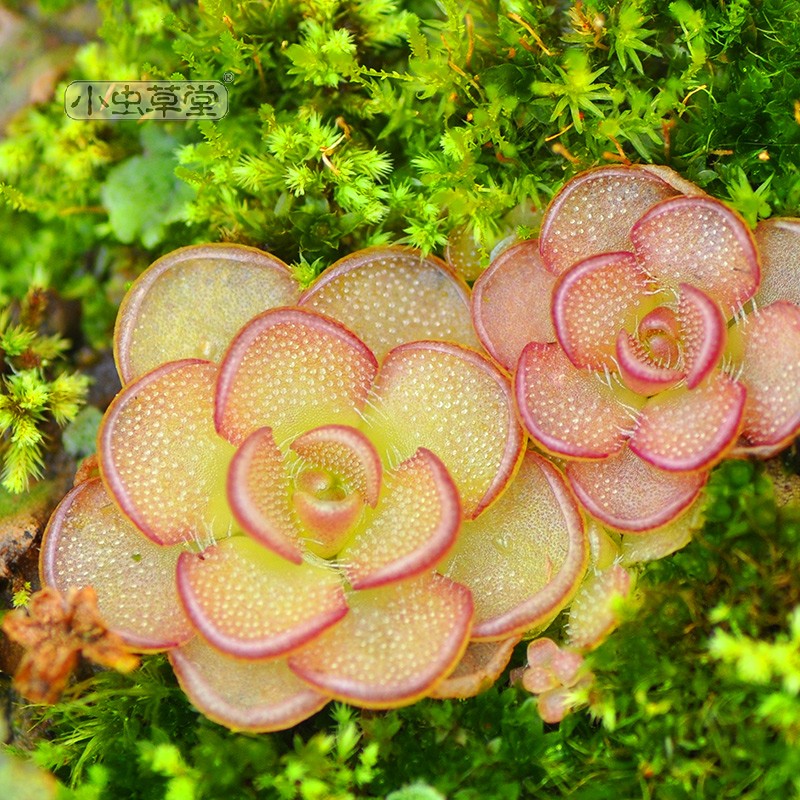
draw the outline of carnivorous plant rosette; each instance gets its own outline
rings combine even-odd
[[[42,580],[61,589],[92,584],[106,622],[135,650],[167,650],[181,685],[201,712],[233,728],[265,731],[289,727],[336,698],[374,709],[402,705],[426,695],[461,696],[476,692],[498,676],[521,634],[550,620],[570,598],[586,569],[587,547],[579,509],[559,473],[540,456],[526,455],[508,380],[487,358],[472,348],[467,289],[440,262],[397,247],[357,253],[339,263],[302,297],[285,265],[258,250],[222,245],[184,248],[157,262],[137,280],[122,307],[115,334],[116,356],[124,387],[104,416],[98,439],[99,477],[78,484],[54,513],[43,543]],[[364,305],[346,327],[328,314],[351,312]]]
[[[480,339],[492,355],[514,375],[517,405],[525,428],[541,447],[567,460],[566,475],[580,501],[590,513],[609,526],[627,532],[645,531],[668,524],[689,506],[704,486],[711,466],[733,450],[772,454],[791,441],[800,427],[800,310],[780,289],[796,283],[796,263],[800,256],[800,238],[796,221],[763,225],[754,237],[740,216],[664,167],[605,167],[585,172],[570,181],[554,199],[545,214],[538,242],[523,242],[502,253],[479,280],[473,294],[473,315]],[[769,290],[768,304],[753,303],[764,274]],[[756,244],[769,239],[769,250]]]

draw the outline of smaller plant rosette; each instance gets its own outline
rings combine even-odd
[[[800,225],[797,220],[775,219],[760,224],[754,234],[734,211],[664,167],[601,167],[581,174],[567,183],[545,212],[539,240],[522,242],[501,253],[477,283],[473,295],[473,317],[480,340],[496,360],[514,375],[516,401],[524,427],[538,445],[566,461],[566,477],[585,509],[604,524],[624,532],[642,532],[665,526],[682,514],[700,494],[711,468],[728,454],[772,455],[792,441],[800,428],[800,318],[799,295]]]
[[[578,507],[559,472],[541,456],[526,453],[508,378],[475,348],[467,287],[441,262],[398,247],[356,252],[333,267],[302,295],[287,266],[253,248],[218,245],[185,248],[160,259],[136,281],[121,308],[115,333],[115,355],[124,387],[104,416],[98,439],[99,476],[79,483],[55,511],[44,537],[41,566],[43,581],[60,589],[93,585],[104,620],[134,650],[167,652],[182,687],[200,711],[231,728],[262,731],[286,728],[316,712],[332,698],[371,708],[397,707],[428,695],[451,697],[473,695],[499,676],[520,636],[549,622],[574,594],[586,568],[588,545]]]

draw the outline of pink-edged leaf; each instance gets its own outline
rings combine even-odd
[[[746,396],[744,385],[717,370],[705,381],[694,389],[677,387],[650,399],[640,414],[637,427],[629,443],[630,449],[642,458],[660,469],[674,471],[688,471],[708,468],[721,459],[736,440],[741,424]]]
[[[678,193],[691,196],[708,196],[701,188],[682,177],[679,173],[665,165],[643,164],[639,166],[645,171],[654,175],[670,185]]]
[[[693,534],[702,528],[704,521],[705,498],[701,495],[694,502],[690,508],[668,524],[644,533],[630,533],[623,536],[621,556],[623,565],[656,560],[663,558],[684,547],[691,541]]]
[[[123,383],[128,383],[165,362],[193,358],[218,361],[239,328],[251,318],[269,308],[293,304],[300,294],[299,286],[288,267],[277,258],[254,248],[232,244],[207,244],[180,248],[158,259],[135,281],[120,307],[115,330],[115,356]]]
[[[475,329],[484,347],[509,373],[513,370],[523,349],[529,341],[550,342],[556,340],[551,315],[551,299],[556,276],[544,268],[538,249],[538,240],[521,242],[503,251],[477,281],[472,292],[472,312]]]
[[[187,614],[198,631],[215,647],[236,658],[255,659],[279,656],[303,645],[342,619],[347,614],[347,604],[338,574],[332,569],[305,563],[298,565],[288,562],[247,537],[233,537],[216,544],[199,554],[184,552],[178,561],[177,572],[178,589]]]
[[[579,590],[570,607],[569,619],[567,627],[570,645],[585,650],[596,648],[620,622],[617,604],[631,592],[631,574],[619,564],[614,564],[608,568],[596,574],[589,576]]]
[[[633,330],[640,307],[647,300],[648,278],[641,270],[632,254],[624,251],[599,255],[582,261],[560,277],[554,289],[552,301],[552,314],[556,335],[565,353],[576,367],[600,369],[613,366],[616,340],[620,329]]]
[[[576,691],[576,687],[560,687],[541,694],[537,699],[537,711],[542,721],[548,724],[558,724],[580,704],[579,695]],[[584,693],[588,693],[588,687],[592,681],[591,675],[582,680],[588,686],[584,687]]]
[[[679,286],[678,316],[680,322],[683,351],[684,368],[686,372],[686,384],[690,391],[708,377],[719,361],[725,346],[727,336],[725,319],[717,303],[703,291],[691,285],[683,283]]]
[[[782,218],[778,217],[758,222],[754,235],[761,257],[761,281],[755,299],[759,308],[781,300],[789,300],[800,307],[800,218]]]
[[[455,274],[467,281],[475,281],[483,271],[482,255],[485,251],[485,247],[475,238],[475,234],[471,225],[467,224],[452,230],[448,238],[444,254],[445,261]]]
[[[454,670],[430,692],[429,696],[441,699],[461,699],[475,696],[488,689],[494,684],[510,661],[515,646],[520,640],[520,636],[513,636],[502,641],[490,642],[470,642],[464,654]]]
[[[386,358],[381,366],[371,402],[365,412],[369,435],[385,462],[396,464],[413,455],[420,446],[430,450],[443,462],[458,488],[465,517],[474,517],[501,492],[513,474],[522,453],[524,436],[516,418],[509,381],[488,359],[471,350],[444,342],[414,342],[395,348]]]
[[[129,385],[115,398],[104,417],[98,436],[101,472],[110,490],[123,511],[156,544],[173,544],[196,539],[198,535],[225,535],[232,521],[224,500],[224,484],[227,467],[233,452],[229,444],[216,433],[213,423],[213,401],[217,367],[206,361],[187,360],[165,364]]]
[[[555,274],[563,273],[579,261],[598,254],[631,249],[630,231],[636,221],[654,204],[678,193],[678,191],[652,172],[640,167],[602,167],[584,172],[569,181],[554,199],[545,213],[540,234],[540,249],[545,266]]]
[[[291,728],[320,710],[331,700],[300,681],[289,669],[285,660],[245,661],[228,656],[212,648],[199,637],[195,637],[192,641],[168,654],[181,687],[196,708],[212,720],[234,730],[257,732],[269,732]]]
[[[777,448],[790,442],[800,430],[800,307],[787,301],[780,301],[772,304],[747,317],[745,323],[736,326],[736,336],[740,339],[741,361],[740,381],[747,387],[747,400],[744,413],[743,437],[750,447]]]
[[[78,485],[64,498],[52,516],[44,535],[41,552],[41,581],[62,591],[92,585],[97,593],[98,607],[106,623],[132,647],[142,650],[159,650],[177,646],[193,636],[193,630],[184,612],[177,593],[175,578],[176,563],[183,550],[181,546],[159,546],[148,539],[123,516],[108,495],[100,479],[94,478]]]
[[[633,228],[631,236],[637,258],[645,271],[658,283],[676,288],[682,283],[692,284],[713,298],[729,316],[754,295],[760,279],[759,261],[753,238],[746,225],[735,213],[720,202],[710,197],[681,197],[665,200],[648,211]]]
[[[527,665],[523,679],[523,686],[530,691],[537,694],[559,686],[573,686],[580,677],[580,671],[585,662],[582,654],[568,647],[561,647],[552,640],[546,637],[541,637],[532,641],[527,648]]]
[[[553,659],[558,655],[560,649],[556,642],[547,637],[539,637],[530,642],[526,650],[527,664],[522,673],[522,686],[528,691],[535,694],[540,694],[557,687],[561,683],[556,676],[552,668]]]
[[[607,526],[625,532],[647,531],[665,525],[685,511],[698,495],[708,478],[708,470],[681,473],[665,471],[652,466],[634,454],[628,447],[619,453],[599,462],[571,462],[566,469],[566,476],[576,495],[587,511]]]
[[[643,342],[647,342],[648,347],[653,357],[663,362],[673,362],[677,360],[680,353],[678,344],[681,334],[681,329],[677,313],[667,305],[657,305],[640,320],[636,329],[637,335]],[[654,297],[667,300],[672,299],[662,293]]]
[[[531,667],[550,668],[554,657],[556,656],[560,649],[557,643],[548,637],[537,637],[528,644],[526,651],[527,666]]]
[[[681,380],[684,375],[683,371],[672,367],[662,366],[645,348],[639,339],[630,335],[625,330],[619,330],[616,341],[616,360],[620,376],[626,386],[638,394],[645,396],[649,396],[665,390],[673,386]]]
[[[355,589],[371,588],[416,575],[433,567],[454,543],[461,523],[461,512],[458,491],[442,462],[430,451],[420,448],[415,455],[387,474],[385,486],[379,507],[369,515],[355,535],[354,541],[341,552],[340,556],[350,585]]]
[[[327,424],[357,424],[378,367],[375,357],[362,341],[337,322],[305,309],[277,309],[258,316],[239,332],[222,362],[217,386],[215,420],[218,431],[231,442],[238,445],[257,428],[269,425],[279,446],[308,430]]]
[[[503,495],[476,519],[464,524],[456,546],[440,569],[444,574],[469,588],[473,595],[475,611],[471,636],[473,640],[505,638],[510,635],[527,632],[546,624],[565,606],[575,592],[586,569],[589,550],[582,519],[576,502],[559,472],[541,456],[528,451],[517,475]]]
[[[388,708],[412,703],[429,692],[456,666],[467,646],[473,608],[471,595],[466,588],[434,573],[428,573],[411,580],[354,593],[350,598],[350,612],[335,629],[322,635],[290,657],[289,665],[298,676],[320,691],[345,701],[367,708]]]
[[[302,295],[299,304],[337,319],[357,334],[380,360],[392,348],[405,342],[427,339],[454,341],[468,346],[478,346],[469,315],[469,288],[444,262],[432,256],[423,257],[419,252],[409,248],[381,246],[359,251],[343,258],[323,273],[313,286]]]
[[[245,439],[232,459],[228,473],[227,488],[228,499],[232,512],[244,531],[257,541],[277,554],[297,564],[301,563],[303,550],[297,523],[290,506],[290,483],[284,463],[284,455],[277,447],[270,427],[258,429]]]
[[[620,555],[619,537],[610,533],[599,521],[590,516],[586,520],[586,529],[590,552],[589,569],[601,570],[618,560]]]
[[[351,427],[339,425],[329,425],[314,429],[302,435],[293,441],[291,447],[304,461],[318,468],[335,474],[345,485],[348,492],[353,491],[359,494],[363,501],[372,507],[376,505],[382,482],[382,465],[376,449],[363,433]]]
[[[623,390],[610,388],[597,373],[575,368],[557,343],[545,344],[531,343],[523,350],[515,377],[515,388],[519,412],[523,423],[529,434],[546,449],[554,453],[576,458],[603,458],[621,449],[632,428],[636,404],[642,405],[643,400]]]

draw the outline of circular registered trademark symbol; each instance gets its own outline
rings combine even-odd
[[[225,73],[224,71],[222,78],[225,83],[229,83],[233,82],[234,78],[234,73],[231,71],[226,71]]]

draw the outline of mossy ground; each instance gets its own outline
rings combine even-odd
[[[81,303],[82,321],[65,365],[74,368],[107,349],[114,312],[128,281],[164,251],[193,242],[227,240],[255,244],[285,259],[306,282],[337,257],[363,245],[392,241],[441,253],[452,231],[467,227],[485,264],[493,241],[521,222],[515,209],[524,206],[521,234],[533,233],[535,213],[570,175],[589,166],[627,160],[666,163],[738,209],[751,224],[771,214],[800,215],[800,7],[792,0],[637,0],[582,2],[331,0],[184,3],[158,0],[129,4],[114,0],[77,8],[78,16],[96,15],[100,34],[74,22],[77,3],[51,1],[9,5],[20,32],[50,54],[52,101],[21,106],[0,140],[0,296],[9,306],[36,285]],[[130,677],[105,672],[78,685],[59,706],[17,718],[18,742],[40,721],[31,757],[61,779],[60,796],[72,798],[441,798],[788,798],[800,795],[800,628],[794,611],[799,604],[800,518],[796,507],[776,505],[771,480],[760,466],[732,461],[713,473],[706,526],[686,549],[643,570],[636,603],[622,627],[590,657],[598,681],[590,712],[580,710],[556,728],[540,723],[533,699],[504,682],[470,702],[425,702],[395,712],[367,713],[333,705],[291,732],[261,736],[231,734],[192,711],[160,656]],[[220,122],[146,124],[69,121],[59,99],[72,79],[218,79],[230,71],[230,114]],[[9,48],[3,74],[20,73]],[[783,461],[790,475],[799,470],[793,450]]]

